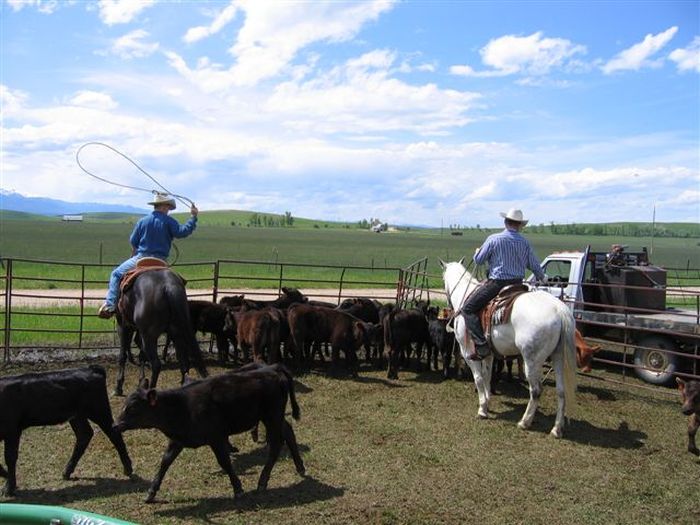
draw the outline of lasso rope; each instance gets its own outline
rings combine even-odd
[[[165,193],[175,198],[185,205],[191,207],[195,206],[194,202],[185,196],[175,194],[166,188],[161,184],[150,174],[142,168],[132,159],[115,148],[105,143],[99,142],[89,142],[82,145],[76,152],[76,161],[79,167],[88,175],[102,182],[112,185],[128,189],[150,193],[154,195]],[[110,150],[128,161],[142,173],[156,184],[162,191],[155,190],[128,185],[109,180],[93,173],[83,166],[80,160],[80,154],[83,149],[92,145],[101,146]],[[180,254],[179,250],[176,244],[172,242],[172,247],[175,252],[175,259],[169,264],[173,267],[179,258]]]
[[[190,207],[194,206],[194,202],[185,196],[175,194],[166,188],[154,177],[143,169],[133,160],[128,156],[110,145],[100,142],[89,142],[82,145],[76,152],[76,161],[79,167],[87,174],[92,177],[105,183],[124,188],[153,194],[164,193],[170,195],[178,200],[183,204]],[[80,152],[88,146],[101,146],[110,150],[123,158],[129,162],[159,187],[162,191],[138,187],[124,184],[113,181],[97,175],[88,170],[80,161]]]

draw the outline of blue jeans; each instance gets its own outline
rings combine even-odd
[[[136,267],[138,259],[140,259],[141,255],[135,255],[123,262],[112,271],[109,282],[107,295],[105,301],[108,306],[115,309],[119,293],[119,286],[122,278],[126,272]]]

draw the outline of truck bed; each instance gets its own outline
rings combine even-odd
[[[576,310],[575,315],[576,319],[586,322],[599,323],[637,328],[677,332],[694,336],[700,336],[700,326],[697,311],[671,308],[663,312],[655,313],[640,313],[628,314],[609,312],[603,312]]]

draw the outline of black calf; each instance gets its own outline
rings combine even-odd
[[[106,373],[102,367],[94,365],[86,368],[63,370],[53,372],[35,373],[0,378],[0,440],[5,442],[4,456],[8,468],[6,472],[0,465],[0,476],[7,478],[3,493],[11,497],[16,492],[16,465],[21,434],[24,429],[35,426],[55,425],[68,421],[77,437],[72,454],[63,472],[63,479],[69,479],[94,434],[89,421],[96,423],[116,448],[127,476],[132,475],[132,465],[121,434],[113,428],[113,421],[106,388]]]

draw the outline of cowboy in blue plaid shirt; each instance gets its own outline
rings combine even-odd
[[[540,281],[545,281],[545,276],[528,240],[520,232],[528,222],[520,209],[512,209],[505,213],[499,213],[504,218],[505,230],[489,236],[475,254],[473,260],[478,265],[488,263],[488,278],[473,292],[468,297],[461,310],[475,346],[475,351],[467,359],[479,360],[489,355],[490,350],[483,331],[479,313],[505,286],[522,282],[525,277],[525,270],[529,268]]]

